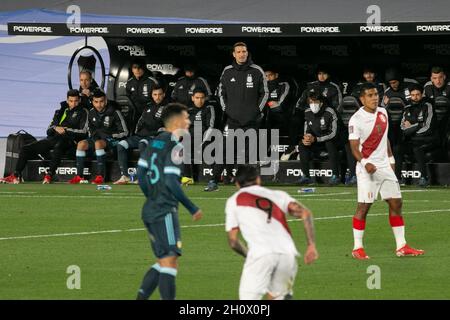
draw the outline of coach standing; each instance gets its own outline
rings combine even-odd
[[[225,124],[224,133],[224,137],[228,136],[229,130],[243,129],[245,131],[251,129],[257,130],[262,117],[263,110],[268,98],[268,87],[264,72],[261,67],[253,63],[249,55],[246,44],[241,41],[233,45],[233,53],[234,60],[231,65],[224,68],[220,81],[218,91],[221,106],[227,119]],[[217,184],[224,168],[223,164],[215,164],[213,171],[213,178],[205,189],[205,191],[213,191],[218,189]],[[248,152],[250,148],[246,142],[245,151],[245,158],[249,158]],[[227,174],[229,178],[233,166],[227,166]]]

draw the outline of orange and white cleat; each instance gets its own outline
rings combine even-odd
[[[115,185],[123,185],[127,184],[131,182],[129,177],[128,177],[124,175],[122,175],[118,180],[113,183]]]
[[[364,247],[363,249],[362,247],[358,249],[352,251],[352,254],[353,258],[360,260],[366,260],[371,258],[365,253]]]
[[[69,181],[70,184],[79,184],[88,183],[86,182],[88,181],[83,178],[77,175],[78,176],[76,176],[70,180]]]
[[[406,256],[417,256],[422,255],[426,252],[423,250],[421,250],[412,248],[406,244],[404,246],[396,251],[396,255],[399,257]]]
[[[52,177],[49,175],[45,175],[43,180],[42,184],[50,184],[52,180]]]
[[[104,180],[103,176],[99,175],[97,175],[94,180],[93,179],[91,183],[94,184],[100,184],[104,183]]]
[[[12,174],[8,176],[0,179],[0,183],[9,184],[20,184],[22,182],[21,179],[22,178],[17,177],[13,174]]]

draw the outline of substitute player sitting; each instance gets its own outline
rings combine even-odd
[[[298,253],[286,220],[286,215],[289,214],[303,219],[308,246],[304,258],[305,264],[311,264],[319,257],[315,245],[315,239],[312,213],[285,192],[267,189],[261,186],[261,179],[254,166],[239,166],[236,176],[236,186],[240,189],[234,195],[229,198],[226,204],[226,230],[228,234],[228,241],[231,248],[239,254],[246,258],[240,282],[239,295],[240,300],[255,300],[260,299],[267,294],[267,298],[279,300],[290,299],[293,293],[293,286],[297,271],[297,259]],[[238,238],[240,231],[248,245],[248,249]]]
[[[414,249],[407,245],[405,238],[405,229],[402,214],[402,199],[399,184],[394,172],[395,162],[388,138],[388,115],[386,110],[378,106],[379,100],[377,88],[373,83],[366,83],[361,86],[360,99],[363,105],[351,118],[349,122],[349,140],[352,153],[357,162],[356,168],[358,197],[358,203],[356,213],[353,218],[354,248],[352,252],[353,257],[360,260],[369,259],[363,247],[363,239],[366,217],[371,205],[380,193],[383,200],[389,204],[389,219],[396,241],[396,256],[416,256],[424,254],[423,250]]]

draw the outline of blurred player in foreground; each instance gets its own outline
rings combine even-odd
[[[162,300],[174,300],[176,291],[175,278],[177,274],[177,259],[181,254],[181,240],[178,216],[178,202],[182,203],[192,216],[194,222],[202,218],[202,211],[187,198],[180,185],[182,158],[181,152],[182,148],[178,138],[190,127],[189,115],[185,106],[177,103],[171,103],[165,108],[161,117],[166,131],[161,132],[151,140],[138,161],[138,174],[139,186],[147,198],[142,211],[142,219],[147,229],[153,251],[158,261],[145,275],[136,299],[143,300],[148,299],[158,285]]]
[[[363,105],[351,118],[349,122],[349,140],[352,153],[357,162],[356,170],[358,195],[358,203],[356,213],[353,218],[354,248],[352,252],[353,257],[360,260],[369,259],[363,247],[363,237],[367,213],[380,191],[381,197],[389,204],[389,219],[396,241],[396,256],[414,256],[423,255],[425,251],[414,249],[407,245],[405,238],[405,228],[402,213],[402,198],[399,183],[394,172],[395,162],[388,138],[388,115],[386,109],[378,106],[379,100],[377,88],[373,83],[366,83],[361,86],[360,99]]]
[[[231,248],[246,259],[240,281],[239,296],[240,300],[255,300],[260,299],[267,294],[267,298],[279,300],[292,298],[293,286],[297,271],[297,259],[298,253],[286,220],[287,213],[303,220],[307,241],[307,248],[304,259],[306,264],[311,264],[319,257],[315,245],[315,238],[312,213],[285,192],[272,190],[261,187],[261,179],[255,167],[247,166],[239,166],[236,176],[236,186],[240,189],[234,195],[229,198],[226,204],[226,230],[228,234],[228,241]],[[240,231],[248,245],[248,249],[238,238]]]

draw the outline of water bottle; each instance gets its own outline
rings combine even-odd
[[[300,188],[302,189],[298,190],[298,193],[315,193],[316,188]]]
[[[97,190],[110,190],[113,188],[109,185],[97,185]]]

